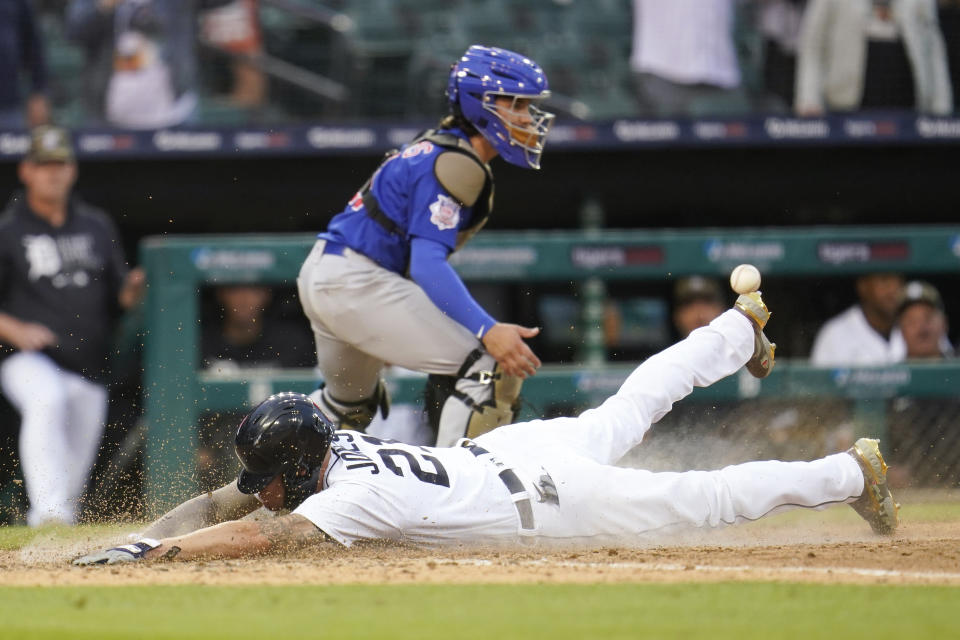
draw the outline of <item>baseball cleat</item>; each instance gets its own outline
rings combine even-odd
[[[858,514],[868,522],[875,533],[885,535],[892,535],[898,526],[898,513],[900,505],[895,502],[887,485],[886,475],[888,468],[880,452],[878,439],[861,438],[846,452],[857,461],[861,468],[864,478],[864,491],[858,499],[850,504]]]
[[[763,332],[763,330],[771,315],[761,297],[761,292],[757,291],[751,293],[741,294],[735,302],[734,308],[750,319],[753,325],[755,336],[755,347],[753,355],[746,364],[747,369],[754,377],[761,378],[767,377],[773,369],[775,364],[775,354],[776,344],[770,342]]]

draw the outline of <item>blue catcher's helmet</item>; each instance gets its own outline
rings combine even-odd
[[[500,48],[472,45],[452,68],[448,83],[447,94],[453,113],[466,119],[498,152],[506,161],[519,166],[539,169],[545,136],[555,115],[541,110],[536,103],[550,96],[547,79],[541,68],[533,61],[517,53]],[[508,105],[496,99],[501,97],[511,99]]]
[[[317,490],[320,470],[334,435],[334,426],[308,396],[299,393],[285,392],[270,396],[248,414],[241,422],[235,439],[236,453],[242,464],[237,483],[240,492],[249,494],[261,492],[277,475],[282,475],[285,491],[284,507],[291,510]]]

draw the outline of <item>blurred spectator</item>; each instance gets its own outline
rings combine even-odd
[[[859,302],[824,324],[816,336],[811,353],[811,364],[818,366],[858,366],[881,365],[899,361],[905,357],[906,349],[900,329],[895,325],[897,309],[903,298],[903,277],[897,274],[883,273],[861,275],[856,281],[856,289]]]
[[[889,479],[895,486],[957,486],[960,480],[960,401],[952,394],[947,396],[899,397],[892,399],[888,408],[889,443],[891,454],[891,475]],[[912,281],[906,285],[904,299],[898,310],[899,321],[906,345],[908,359],[933,361],[954,357],[954,351],[947,336],[948,325],[941,296],[935,287],[924,281]]]
[[[768,99],[774,102],[765,106],[780,111],[789,111],[794,103],[797,49],[804,6],[808,0],[759,0],[757,19],[758,30],[763,42],[763,84]]]
[[[635,90],[642,115],[650,117],[694,116],[712,112],[745,112],[750,107],[741,86],[741,73],[734,42],[733,29],[737,0],[633,0],[633,49],[630,61],[634,76]]]
[[[26,522],[35,526],[48,521],[74,523],[79,499],[100,446],[107,410],[106,365],[113,338],[114,321],[122,310],[137,304],[143,291],[143,271],[127,269],[116,228],[103,212],[69,197],[77,174],[69,132],[56,127],[43,126],[32,131],[30,149],[18,168],[26,192],[15,196],[0,221],[0,377],[3,393],[21,415],[20,456],[30,506]]]
[[[49,105],[45,94],[47,82],[47,70],[42,41],[31,5],[29,0],[7,0],[0,3],[0,129],[21,129],[49,123]],[[30,78],[27,98],[23,100],[21,76],[25,72]]]
[[[212,373],[229,373],[258,368],[278,368],[313,367],[315,360],[312,334],[297,313],[297,321],[286,319],[273,312],[273,292],[269,287],[261,285],[227,285],[218,287],[212,292],[218,305],[218,321],[203,323],[201,350],[202,367]],[[232,445],[238,423],[245,411],[239,409],[235,411],[209,413],[201,417],[198,433],[197,468],[198,481],[201,490],[211,490],[222,485],[237,473],[237,462]]]
[[[87,56],[86,102],[90,115],[115,126],[137,129],[161,128],[187,122],[194,114],[198,101],[196,58],[196,23],[198,9],[219,6],[230,0],[71,0],[67,6],[66,27],[68,36],[84,48]]]
[[[680,280],[676,283],[674,291],[674,303],[673,322],[680,339],[687,337],[693,330],[706,325],[729,307],[725,302],[719,285],[715,281],[702,276],[694,275]]]
[[[201,12],[201,35],[205,42],[231,55],[232,86],[229,98],[235,105],[243,107],[261,107],[266,99],[267,83],[265,75],[252,60],[262,52],[262,38],[258,11],[259,0],[233,0],[230,4]]]
[[[911,359],[939,359],[954,356],[954,350],[948,338],[948,325],[941,296],[936,288],[928,282],[920,281],[913,281],[906,284],[904,298],[898,309],[898,323],[906,345],[906,358]]]
[[[271,288],[260,285],[230,285],[218,287],[215,291],[215,297],[220,307],[220,323],[205,323],[202,340],[202,357],[204,369],[213,370],[234,370],[242,368],[263,367],[285,368],[294,367],[312,367],[315,361],[312,336],[305,327],[291,321],[267,316],[273,297]]]
[[[799,43],[795,109],[800,116],[816,116],[828,111],[848,111],[881,107],[914,107],[922,113],[948,114],[954,109],[944,41],[939,25],[936,0],[810,0],[803,19]]]
[[[201,348],[203,368],[210,372],[223,374],[259,368],[283,368],[314,367],[316,360],[313,337],[300,311],[296,309],[296,320],[286,318],[277,311],[272,290],[267,285],[222,285],[212,291],[217,304],[218,322],[204,322]],[[207,413],[201,418],[198,432],[197,473],[201,490],[211,490],[224,484],[237,474],[237,460],[234,452],[233,441],[239,420],[243,417],[245,411]],[[367,429],[367,433],[379,437],[398,440],[410,444],[432,444],[436,439],[419,406],[402,404],[391,407],[389,417],[385,419],[378,415]],[[391,367],[393,373],[410,372]]]
[[[951,84],[955,92],[960,85],[960,0],[940,0],[939,20],[947,51],[947,57],[951,80]]]

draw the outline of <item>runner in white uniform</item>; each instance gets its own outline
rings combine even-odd
[[[189,509],[200,509],[197,498],[180,506],[145,532],[164,540],[146,539],[77,560],[83,565],[167,556],[171,558],[232,557],[263,551],[284,544],[303,544],[331,539],[347,547],[360,540],[391,540],[426,546],[535,543],[631,544],[650,534],[685,528],[718,527],[796,507],[818,508],[851,502],[878,532],[891,533],[896,526],[897,510],[885,485],[885,468],[874,440],[861,439],[853,450],[810,462],[751,462],[714,471],[659,473],[611,466],[642,439],[648,428],[696,386],[707,386],[756,359],[772,358],[772,349],[759,330],[769,315],[757,293],[739,297],[737,307],[637,367],[614,397],[577,417],[511,424],[450,448],[414,447],[348,431],[326,432],[321,465],[310,434],[296,429],[296,439],[282,437],[293,414],[273,411],[271,404],[304,402],[297,393],[274,396],[249,415],[238,431],[238,454],[245,466],[233,491],[257,492],[265,507],[296,507],[269,525],[238,521],[180,536]],[[330,425],[320,412],[306,407],[311,419]],[[289,461],[279,473],[271,462],[283,457]],[[291,456],[288,443],[296,441],[297,456]]]
[[[294,510],[338,542],[348,546],[362,539],[387,539],[426,545],[471,543],[516,542],[518,536],[567,542],[588,541],[609,537],[623,542],[649,532],[662,532],[681,526],[714,527],[742,520],[752,520],[789,506],[820,507],[857,498],[863,491],[863,475],[857,462],[846,452],[813,462],[753,462],[710,472],[662,473],[611,466],[642,440],[648,429],[696,386],[704,387],[739,370],[755,351],[752,323],[733,309],[679,343],[642,363],[606,403],[575,418],[539,420],[505,426],[476,438],[474,446],[488,452],[477,455],[469,440],[461,440],[459,448],[435,449],[383,443],[351,432],[337,431],[323,488]],[[520,481],[512,493],[499,474],[505,470]]]

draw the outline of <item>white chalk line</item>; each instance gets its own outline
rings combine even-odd
[[[714,565],[634,562],[615,562],[609,563],[595,562],[557,561],[546,558],[503,563],[485,559],[461,559],[455,560],[438,560],[436,564],[487,566],[499,565],[508,566],[553,566],[567,568],[638,570],[649,572],[682,572],[697,571],[721,573],[758,572],[798,574],[843,575],[884,578],[902,578],[920,580],[960,580],[960,573],[948,572],[926,572],[844,567],[763,566],[749,565]]]

